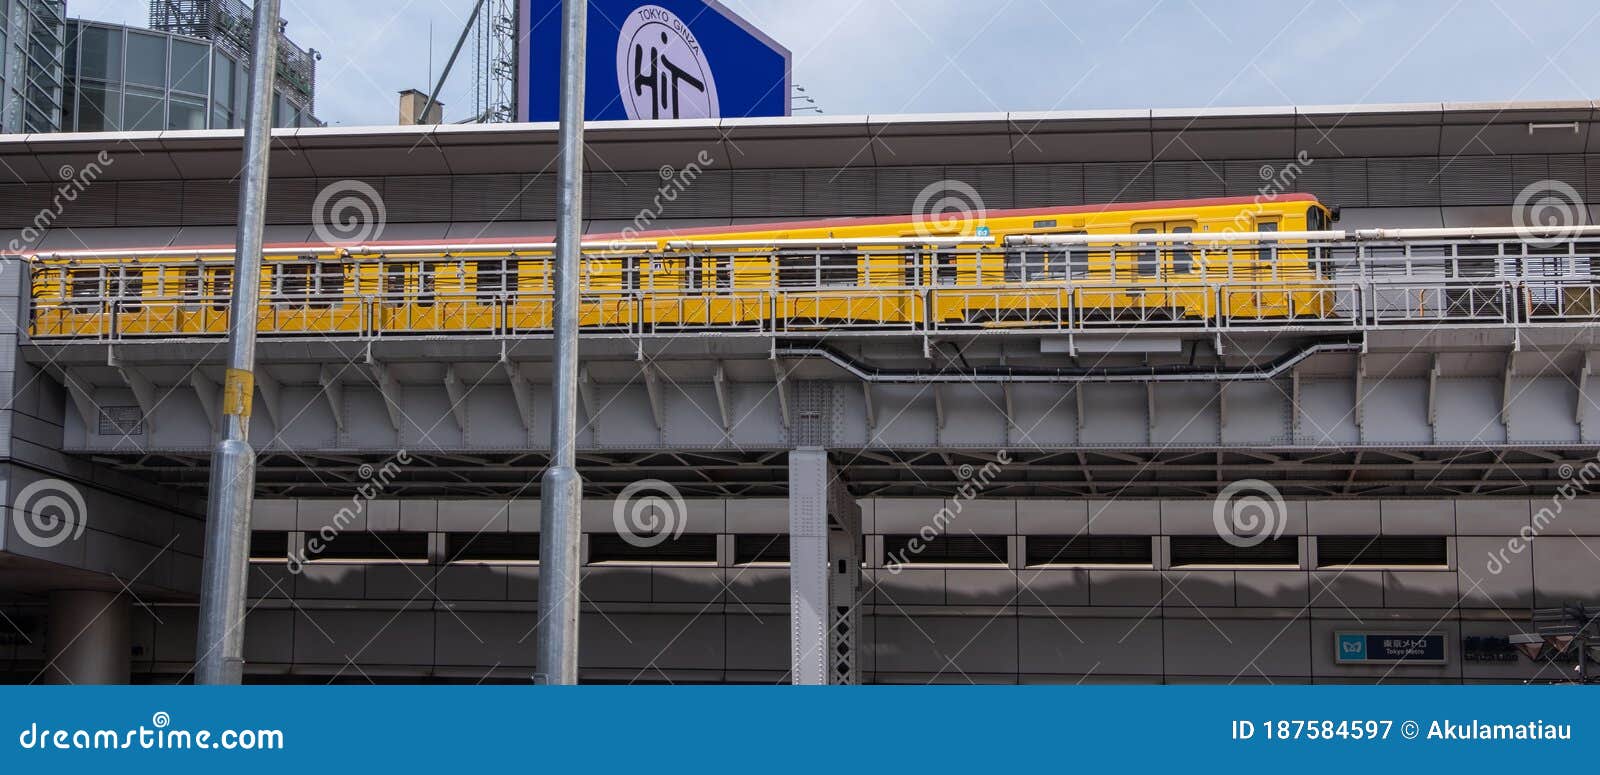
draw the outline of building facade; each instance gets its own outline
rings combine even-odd
[[[240,128],[244,123],[248,62],[205,39],[74,19],[67,22],[64,90],[66,98],[60,130],[83,132],[122,131],[169,131]],[[278,127],[316,126],[320,123],[280,88],[274,103],[274,125]]]
[[[66,29],[64,0],[0,0],[0,133],[37,133],[59,131],[62,125],[64,58]]]

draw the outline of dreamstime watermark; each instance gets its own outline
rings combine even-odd
[[[975,233],[984,228],[988,210],[980,193],[972,186],[962,181],[946,179],[929,185],[920,192],[913,205],[913,221],[917,234],[923,237],[957,235],[966,235],[970,231]]]
[[[613,504],[613,524],[616,531],[628,544],[640,548],[651,548],[682,536],[687,526],[687,506],[680,492],[669,482],[653,479],[633,483],[624,489]]]
[[[351,505],[342,508],[333,515],[332,521],[306,537],[304,545],[295,552],[291,552],[288,561],[289,572],[296,575],[302,573],[306,564],[320,554],[368,509],[371,502],[377,499],[400,474],[403,466],[409,465],[414,461],[407,450],[400,450],[396,455],[376,466],[364,463],[357,468],[358,475],[363,481],[351,499]]]
[[[1556,472],[1565,482],[1550,499],[1550,503],[1533,513],[1530,523],[1521,527],[1515,535],[1507,540],[1506,545],[1495,551],[1488,552],[1486,569],[1491,576],[1500,576],[1512,563],[1514,557],[1522,554],[1532,547],[1533,540],[1544,533],[1564,511],[1566,504],[1589,492],[1590,485],[1600,479],[1600,455],[1578,467],[1563,463]]]
[[[932,541],[945,533],[964,511],[966,504],[980,497],[1007,466],[1013,462],[1008,450],[999,450],[994,461],[988,461],[979,468],[965,463],[955,471],[961,482],[954,498],[945,506],[935,513],[930,523],[925,525],[897,552],[889,552],[885,567],[892,576],[900,574],[913,557],[920,556]]]
[[[666,213],[668,206],[674,203],[696,183],[716,161],[707,150],[702,149],[691,162],[682,168],[665,165],[658,170],[658,176],[662,182],[656,192],[649,207],[643,208],[611,243],[612,253],[626,250],[625,243],[636,239],[650,230]]]
[[[1575,238],[1588,223],[1587,207],[1579,191],[1566,182],[1552,179],[1535,182],[1522,190],[1513,204],[1513,221],[1519,238],[1533,246],[1550,247]]]
[[[1230,545],[1241,548],[1250,548],[1281,537],[1286,529],[1287,507],[1278,489],[1270,483],[1255,479],[1236,481],[1224,488],[1213,502],[1213,525],[1217,535]]]
[[[148,726],[142,723],[129,728],[64,728],[58,729],[42,728],[36,722],[23,729],[17,737],[18,747],[24,750],[282,750],[285,746],[285,735],[281,729],[250,729],[194,730],[173,728],[171,715],[165,711],[158,711],[152,715]]]
[[[1241,211],[1234,216],[1232,223],[1223,229],[1223,234],[1249,233],[1259,229],[1257,220],[1271,204],[1275,203],[1285,194],[1293,191],[1296,183],[1304,174],[1307,169],[1315,165],[1315,160],[1307,151],[1301,150],[1293,161],[1281,168],[1268,164],[1260,166],[1258,176],[1263,182],[1255,194],[1251,207]]]
[[[380,238],[387,225],[387,209],[382,195],[373,187],[365,182],[347,179],[332,183],[322,189],[314,200],[312,208],[312,223],[316,237],[327,245],[338,247],[358,246]]]
[[[68,207],[77,201],[115,162],[115,158],[107,151],[101,150],[94,159],[80,168],[65,164],[58,169],[58,176],[62,182],[56,189],[50,205],[40,210],[30,222],[7,246],[6,252],[14,255],[34,246],[59,220],[65,213]]]
[[[75,485],[59,479],[43,479],[31,483],[19,490],[11,506],[13,526],[18,537],[25,543],[36,548],[47,549],[82,538],[87,524],[87,509],[84,497]]]

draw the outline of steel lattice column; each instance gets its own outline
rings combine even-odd
[[[794,685],[854,684],[859,681],[858,661],[859,601],[861,582],[862,527],[860,509],[837,478],[823,449],[805,448],[790,452],[789,524],[790,528],[791,666]]]

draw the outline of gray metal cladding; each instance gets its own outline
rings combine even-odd
[[[731,218],[786,218],[803,216],[805,212],[805,174],[803,170],[793,169],[789,170],[733,170],[731,178]]]
[[[106,226],[171,226],[182,225],[183,203],[183,184],[175,181],[125,181],[112,184],[117,188],[118,202],[115,224],[107,222]]]
[[[1159,162],[1154,165],[1154,199],[1161,200],[1217,197],[1226,194],[1225,164],[1221,162],[1184,161],[1180,162]]]
[[[848,169],[809,169],[804,171],[804,211],[806,216],[867,216],[876,214],[875,170],[868,168]]]
[[[1513,158],[1508,156],[1468,157],[1463,156],[1445,160],[1440,174],[1441,200],[1444,206],[1491,205],[1514,201],[1516,194],[1512,185],[1513,175]]]
[[[1148,201],[1155,198],[1155,182],[1152,164],[1140,162],[1125,162],[1121,163],[1090,163],[1084,165],[1086,203],[1122,203]]]
[[[454,177],[449,176],[420,176],[386,178],[382,191],[389,223],[432,223],[452,220],[450,209],[453,202]]]
[[[1013,207],[1025,208],[1057,206],[1073,206],[1086,204],[1084,188],[1084,173],[1082,164],[1038,164],[1034,165],[1016,165],[1013,169]]]
[[[289,179],[272,182],[268,188],[266,223],[274,225],[301,224],[315,221],[318,217],[314,212],[314,206],[322,186],[336,183],[337,181],[321,181],[314,179]],[[382,180],[378,180],[376,189],[381,193]],[[327,213],[319,217],[327,218]]]
[[[1587,202],[1600,187],[1600,154],[1385,158],[1331,158],[1148,163],[1140,162],[753,170],[705,169],[692,178],[663,179],[658,172],[591,170],[586,179],[587,217],[602,220],[631,220],[643,213],[655,213],[655,219],[754,220],[901,215],[913,212],[920,196],[942,181],[957,181],[974,189],[986,210],[1229,196],[1249,197],[1276,191],[1310,192],[1330,204],[1348,207],[1510,206],[1527,187],[1548,180],[1565,183]],[[0,229],[23,229],[43,213],[63,228],[232,225],[236,220],[237,182],[227,180],[96,182],[57,209],[57,184],[0,184]],[[380,194],[389,223],[427,223],[555,220],[556,180],[554,174],[371,177],[359,180]],[[315,223],[314,204],[321,191],[344,180],[289,178],[274,180],[269,189],[268,222],[277,226]],[[938,195],[969,194],[947,185]]]
[[[514,174],[500,175],[458,176],[451,190],[451,203],[450,218],[439,220],[450,220],[477,223],[521,220],[522,208],[519,198],[525,184],[525,176]]]
[[[931,187],[940,185],[950,176],[944,166],[884,167],[876,171],[876,212],[880,214],[911,213],[919,197]]]
[[[1300,164],[1293,188],[1296,192],[1313,194],[1323,201],[1336,206],[1353,207],[1364,207],[1369,205],[1368,186],[1368,164],[1366,159],[1326,158],[1309,158],[1307,164]],[[1383,164],[1388,160],[1377,162]]]
[[[1421,206],[1440,202],[1440,176],[1442,161],[1435,157],[1375,159],[1368,162],[1368,205],[1375,207],[1390,207]]]

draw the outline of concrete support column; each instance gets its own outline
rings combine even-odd
[[[47,623],[47,651],[49,663],[39,680],[44,684],[126,684],[130,682],[131,660],[131,607],[128,599],[116,593],[99,591],[59,591],[50,593]]]
[[[850,684],[859,682],[857,648],[860,616],[857,604],[860,594],[862,537],[860,509],[839,481],[823,449],[809,448],[791,451],[789,505],[791,613],[791,681],[798,685]]]

